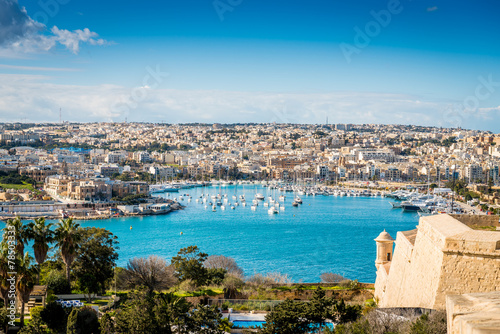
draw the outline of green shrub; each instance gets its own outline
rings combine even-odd
[[[352,283],[352,281],[348,279],[344,280],[343,280],[338,283],[338,286],[345,288],[350,288],[350,287]]]
[[[40,314],[42,321],[46,323],[49,329],[53,330],[53,331],[58,333],[65,332],[68,315],[65,309],[58,303],[53,302],[46,305],[43,310],[41,310]]]
[[[227,311],[228,309],[231,305],[231,303],[227,301],[226,301],[221,305],[221,309],[224,311]]]
[[[53,291],[55,295],[56,294],[67,294],[71,293],[71,288],[70,284],[67,280],[64,273],[62,271],[56,270],[51,270],[48,274],[45,279],[45,285],[46,283],[48,289]]]
[[[73,309],[68,318],[67,323],[67,334],[93,334],[100,333],[98,316],[96,312],[92,308],[88,307],[84,307],[79,309],[77,308]]]
[[[187,279],[180,283],[179,288],[182,292],[183,291],[190,293],[196,291],[197,287],[194,281],[190,279]]]

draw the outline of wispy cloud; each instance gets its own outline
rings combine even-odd
[[[427,12],[433,12],[439,9],[438,8],[437,6],[432,6],[434,7],[429,7],[427,8]]]
[[[131,121],[164,121],[172,123],[192,122],[193,121],[231,123],[257,122],[300,123],[323,123],[327,115],[331,123],[389,123],[451,126],[447,124],[437,124],[439,115],[449,102],[426,100],[419,96],[400,94],[391,94],[356,92],[302,93],[279,93],[202,90],[192,91],[165,89],[137,88],[137,90],[147,90],[146,97],[137,104],[127,107],[130,100],[131,88],[113,85],[84,86],[51,84],[47,81],[51,78],[43,76],[27,75],[20,77],[16,75],[0,75],[0,121],[12,121],[23,119],[34,121],[58,121],[60,107],[63,111],[63,118],[72,121],[123,121],[126,117]],[[498,118],[498,108],[487,108],[471,116],[469,124],[471,128],[484,126],[484,119],[488,117],[494,119],[488,123],[489,130],[500,129]]]
[[[14,65],[0,64],[0,68],[9,69],[19,70],[32,71],[45,71],[50,72],[48,71],[61,72],[68,72],[81,71],[80,69],[66,68],[61,68],[43,67],[23,66]]]
[[[0,0],[0,56],[15,57],[20,54],[25,54],[43,52],[48,51],[60,45],[75,54],[79,54],[81,43],[87,43],[91,45],[105,45],[109,43],[103,39],[99,38],[97,33],[91,31],[87,28],[71,31],[59,28],[55,26],[49,30],[44,25],[33,20],[28,14],[24,7],[21,8],[16,0]]]

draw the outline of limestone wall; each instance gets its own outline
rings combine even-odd
[[[375,291],[374,296],[376,300],[380,301],[382,300],[385,293],[386,283],[387,285],[388,274],[386,268],[382,264],[377,271],[375,286]]]
[[[449,216],[451,216],[464,224],[468,226],[500,226],[499,219],[500,218],[496,215],[473,215],[457,214],[453,214]]]
[[[478,293],[496,291],[500,291],[500,258],[471,256],[458,254],[446,254],[443,261],[443,266],[440,281],[440,285],[437,292],[435,304],[435,308],[445,308],[445,299],[447,294]]]
[[[375,295],[379,298],[379,307],[417,307],[437,309],[445,309],[445,298],[447,294],[459,294],[477,292],[500,291],[500,232],[475,231],[447,215],[421,217],[414,245],[405,237],[404,233],[398,232],[394,254],[388,275],[378,270]]]
[[[485,293],[458,295],[449,295],[446,299],[447,320],[448,334],[459,334],[463,333],[474,334],[500,334],[500,292]]]
[[[396,240],[396,246],[392,263],[385,289],[385,293],[379,304],[380,307],[415,307],[432,308],[428,306],[433,304],[438,286],[443,255],[436,243],[440,241],[440,236],[424,225],[419,225],[414,247],[409,243],[402,233],[398,233]]]

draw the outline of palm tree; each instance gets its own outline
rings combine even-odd
[[[24,324],[24,313],[25,303],[28,302],[31,293],[35,285],[38,272],[38,267],[31,264],[32,258],[27,251],[23,257],[18,257],[17,272],[17,278],[16,287],[18,298],[21,303],[20,324],[21,328]]]
[[[57,223],[57,227],[55,231],[55,239],[60,250],[60,252],[66,267],[66,277],[69,283],[70,281],[70,272],[71,266],[77,254],[78,243],[79,243],[82,237],[80,231],[80,225],[74,222],[72,218],[67,219],[62,219]]]
[[[0,243],[0,296],[3,300],[6,306],[8,302],[7,297],[9,288],[9,284],[7,280],[9,277],[8,272],[10,272],[8,265],[9,265],[8,255],[9,255],[8,249],[8,245],[5,239]]]
[[[45,218],[41,217],[36,219],[28,225],[28,236],[29,240],[33,240],[34,242],[33,246],[35,258],[39,266],[45,262],[49,248],[49,244],[54,241],[54,232],[50,229],[53,225],[53,223],[46,223]],[[37,285],[39,282],[39,274],[37,280]]]
[[[13,234],[16,241],[16,245],[15,250],[16,254],[24,254],[24,246],[28,239],[28,231],[27,226],[23,224],[19,216],[17,218],[6,220],[6,226],[4,229],[4,240],[7,240],[6,236],[11,235],[10,233],[14,232]]]

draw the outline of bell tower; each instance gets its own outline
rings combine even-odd
[[[389,233],[384,230],[379,236],[375,239],[377,248],[377,255],[375,265],[378,271],[380,266],[392,261],[394,239],[390,235]]]

